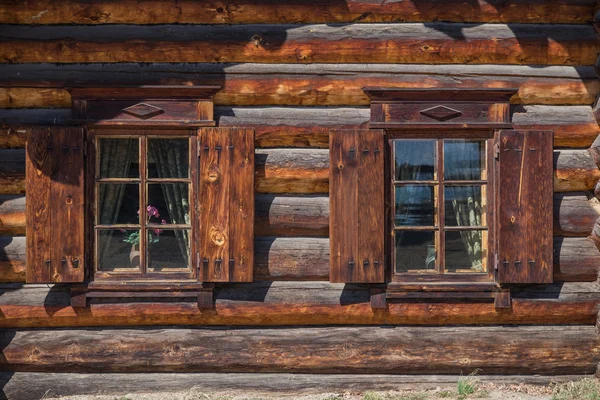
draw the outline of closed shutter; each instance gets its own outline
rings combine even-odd
[[[553,252],[553,133],[549,131],[532,131],[506,130],[499,133],[497,172],[498,224],[498,282],[503,283],[552,283]]]
[[[84,282],[84,166],[83,155],[84,133],[82,128],[71,127],[32,128],[27,140],[26,151],[26,231],[27,255],[26,282],[31,283]]]
[[[383,283],[385,279],[384,244],[385,232],[384,185],[384,138],[382,130],[333,130],[330,135],[330,281],[340,283]]]
[[[205,282],[251,282],[253,278],[254,236],[254,133],[253,129],[235,128],[205,128],[200,130],[199,156],[200,160],[200,222],[199,280]]]

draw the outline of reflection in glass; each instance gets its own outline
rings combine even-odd
[[[163,272],[174,269],[189,269],[189,255],[190,251],[189,244],[189,230],[169,230],[157,228],[148,229],[148,271],[153,272]]]
[[[130,270],[135,269],[139,269],[140,263],[140,236],[138,230],[126,230],[113,229],[109,230],[101,230],[97,231],[98,238],[97,245],[97,255],[98,271],[113,271],[121,269]]]
[[[484,260],[486,256],[486,252],[484,248],[484,241],[487,242],[487,231],[475,230],[469,230],[465,231],[445,231],[445,268],[447,272],[454,272],[481,273],[486,271]]]
[[[482,217],[484,213],[484,207],[482,201],[482,186],[461,186],[449,185],[444,187],[445,217],[445,224],[448,226],[484,226],[485,222]]]
[[[124,224],[139,224],[139,219],[138,211],[139,209],[139,184],[124,184],[100,183],[98,186],[98,223],[101,225]]]
[[[421,185],[404,185],[395,187],[395,220],[396,226],[434,226],[434,206],[435,202],[433,186]]]
[[[395,150],[395,180],[431,180],[435,179],[435,148],[436,140],[411,140],[394,140]]]
[[[139,178],[139,146],[137,138],[100,138],[97,139],[97,145],[99,161],[97,175],[100,178]]]
[[[186,183],[166,183],[164,184],[148,184],[148,197],[147,195],[149,217],[153,217],[152,222],[160,221],[165,224],[190,224],[189,211],[189,185]]]
[[[189,178],[189,138],[171,138],[167,139],[161,138],[149,138],[147,142],[149,151],[148,158],[148,178]]]
[[[402,273],[411,271],[422,272],[430,272],[435,270],[436,251],[435,248],[435,232],[431,231],[395,231],[395,249],[396,273]]]
[[[479,180],[487,178],[482,173],[485,169],[485,141],[481,140],[444,140],[444,180]]]

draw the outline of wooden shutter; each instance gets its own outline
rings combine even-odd
[[[499,140],[497,170],[498,230],[498,281],[502,283],[551,283],[553,265],[553,133],[549,131],[525,131],[507,130],[499,132]]]
[[[384,197],[384,138],[382,130],[333,130],[330,135],[330,281],[340,283],[381,283],[385,281],[384,243],[385,234]]]
[[[206,128],[200,130],[199,156],[200,160],[200,242],[199,261],[200,265],[199,280],[206,282],[251,282],[253,278],[254,234],[254,133],[253,129],[235,128]]]
[[[83,155],[84,135],[82,128],[72,127],[32,128],[27,140],[26,151],[26,232],[27,252],[26,282],[31,283],[82,282],[84,278],[84,167]]]

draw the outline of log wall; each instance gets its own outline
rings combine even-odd
[[[364,0],[289,1],[263,0],[237,1],[113,1],[105,2],[33,0],[26,3],[8,2],[0,7],[0,286],[1,369],[24,371],[176,371],[183,365],[186,371],[413,373],[467,373],[480,366],[484,373],[593,373],[600,358],[600,347],[593,327],[600,309],[600,288],[597,281],[600,270],[600,205],[594,192],[600,179],[600,145],[593,144],[600,132],[593,105],[600,92],[596,61],[600,39],[592,23],[598,7],[595,0],[421,1],[376,2]],[[215,98],[217,126],[254,128],[256,132],[255,284],[223,286],[215,294],[215,310],[199,310],[194,303],[94,301],[84,309],[72,309],[65,287],[25,285],[25,204],[24,145],[31,125],[58,125],[70,119],[70,97],[64,86],[82,84],[213,84],[223,86]],[[510,103],[516,128],[554,130],[554,284],[513,289],[513,304],[510,310],[496,310],[491,302],[391,302],[384,311],[370,308],[368,287],[329,284],[329,163],[327,147],[329,129],[368,128],[369,101],[361,89],[366,86],[417,88],[518,88]],[[187,325],[191,329],[132,328],[133,326]],[[432,344],[430,357],[423,353],[422,339]],[[197,326],[239,327],[226,332]],[[467,349],[455,336],[472,338]],[[114,340],[113,352],[106,353],[107,343]],[[401,325],[435,325],[427,329]],[[490,325],[449,328],[447,325]],[[335,331],[318,325],[337,325]],[[492,345],[489,336],[502,338]],[[527,326],[506,328],[506,324]]]

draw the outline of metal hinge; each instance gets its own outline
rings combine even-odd
[[[499,258],[498,253],[494,253],[494,269],[497,270],[499,269]]]
[[[499,160],[500,148],[500,146],[498,142],[494,143],[494,158],[497,160]]]
[[[200,259],[199,252],[197,252],[196,257],[197,255],[196,260],[197,278],[201,277],[200,276]]]

